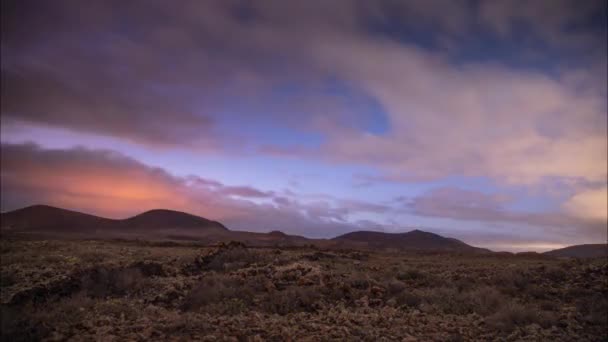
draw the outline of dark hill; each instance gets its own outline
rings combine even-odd
[[[36,205],[1,214],[0,219],[0,225],[3,230],[12,231],[59,232],[75,232],[83,234],[100,230],[105,231],[121,231],[144,230],[150,232],[161,229],[177,229],[181,228],[194,229],[202,229],[213,228],[221,230],[228,230],[221,223],[186,213],[169,210],[153,210],[122,220],[110,219],[45,205]]]
[[[100,217],[45,205],[34,205],[28,207],[1,214],[0,219],[0,225],[2,229],[13,230],[43,231],[47,230],[66,231],[88,229],[95,229],[101,227],[108,227],[115,223],[115,220]]]
[[[227,230],[221,223],[190,214],[182,212],[164,209],[154,209],[121,221],[121,225],[129,228],[146,229],[169,228],[197,228],[201,227],[206,228],[212,227]]]
[[[151,210],[129,218],[116,220],[43,205],[37,205],[5,213],[0,214],[0,224],[3,234],[12,233],[19,235],[25,234],[31,238],[105,238],[194,240],[209,244],[234,240],[243,242],[249,245],[267,246],[282,245],[289,246],[313,244],[322,248],[356,248],[389,249],[450,252],[467,252],[482,253],[490,251],[468,245],[461,241],[418,230],[397,234],[369,231],[358,231],[342,235],[330,240],[308,238],[290,235],[277,231],[262,233],[229,230],[221,223],[183,212],[164,209]]]
[[[584,244],[582,245],[576,245],[554,250],[543,253],[543,254],[556,257],[562,257],[585,258],[591,258],[608,257],[608,244]]]
[[[444,237],[433,233],[416,230],[404,233],[389,233],[370,231],[360,231],[348,233],[337,237],[331,240],[346,246],[349,243],[354,243],[371,248],[377,248],[384,249],[389,248],[394,249],[417,250],[450,251],[475,252],[490,252],[487,250],[474,247],[456,239]]]

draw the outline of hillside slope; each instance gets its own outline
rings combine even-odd
[[[559,249],[553,250],[543,253],[543,254],[556,257],[562,257],[585,258],[591,258],[608,257],[608,244],[585,244],[581,245],[575,245]]]
[[[421,250],[476,252],[489,252],[488,250],[471,246],[459,240],[445,237],[432,233],[419,230],[415,230],[405,233],[388,233],[372,231],[358,231],[345,234],[337,237],[331,240],[339,244],[346,246],[350,244],[357,245],[362,247],[386,249]]]
[[[228,230],[221,223],[197,216],[177,211],[162,209],[153,210],[125,219],[110,219],[83,213],[45,205],[36,205],[1,214],[0,223],[3,230],[16,231],[36,231],[40,232],[51,231],[86,233],[86,232],[100,230],[111,231],[142,230],[151,231],[169,228],[174,229],[183,228],[206,229],[210,228],[222,230]]]

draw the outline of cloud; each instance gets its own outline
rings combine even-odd
[[[583,192],[584,195],[575,195],[566,205],[567,211],[525,212],[510,210],[506,207],[515,199],[503,196],[456,188],[445,187],[434,189],[424,194],[411,199],[405,204],[411,211],[415,215],[470,221],[480,221],[489,224],[505,223],[521,227],[531,230],[539,230],[546,240],[551,236],[557,237],[556,241],[565,242],[563,238],[574,239],[589,239],[597,241],[605,241],[608,222],[605,215],[606,207],[606,189]],[[506,234],[501,239],[503,242],[514,239]],[[485,234],[477,232],[478,240]]]
[[[353,83],[349,92],[361,91],[352,99],[368,95],[378,99],[390,111],[394,110],[392,100],[381,90],[395,86],[388,75],[419,82],[422,89],[432,78],[462,83],[463,76],[443,68],[434,75],[427,70],[433,63],[419,65],[415,60],[404,66],[411,59],[437,60],[414,45],[399,44],[400,48],[382,42],[399,40],[398,32],[404,35],[431,27],[428,34],[469,36],[486,26],[497,27],[494,31],[511,31],[516,20],[524,20],[539,32],[552,32],[551,37],[564,35],[571,24],[579,24],[603,6],[601,1],[587,1],[584,6],[572,1],[548,2],[515,2],[485,1],[472,4],[466,1],[408,1],[404,2],[312,1],[296,5],[278,1],[251,2],[243,1],[183,1],[180,7],[163,3],[106,1],[89,4],[66,0],[50,4],[32,1],[8,1],[3,3],[2,20],[2,122],[26,122],[113,136],[150,145],[186,146],[213,150],[236,147],[234,141],[245,136],[244,131],[225,133],[221,122],[229,120],[243,121],[242,109],[249,109],[248,115],[283,125],[284,129],[324,131],[327,120],[332,128],[351,125],[365,115],[359,103],[351,103],[338,96],[327,95],[327,79]],[[277,101],[276,89],[298,84],[297,96],[288,96],[286,101]],[[369,71],[370,60],[379,70],[380,76],[355,74],[342,65]],[[391,93],[407,94],[416,90],[404,84]],[[602,40],[591,35],[591,46]],[[462,101],[475,102],[474,93]],[[442,96],[453,88],[439,88]],[[507,84],[505,91],[518,89]],[[470,27],[477,22],[483,27]]]
[[[548,176],[583,178],[594,181],[606,180],[606,112],[605,95],[597,89],[582,91],[558,79],[551,78],[537,72],[517,72],[498,65],[479,65],[453,66],[445,60],[418,49],[391,43],[353,41],[349,44],[329,44],[323,47],[325,63],[340,66],[336,71],[374,96],[386,110],[390,124],[390,133],[382,135],[373,135],[369,133],[336,131],[322,147],[325,153],[337,160],[373,164],[382,168],[392,177],[437,179],[452,174],[490,177],[516,183],[535,183]],[[588,80],[594,77],[589,73],[585,73]]]
[[[608,191],[606,187],[603,188],[587,190],[577,193],[564,204],[565,209],[573,215],[584,219],[607,222],[608,220]]]
[[[68,1],[2,1],[1,125],[40,125],[121,138],[144,145],[237,153],[261,153],[373,167],[376,180],[399,182],[440,179],[451,176],[485,177],[505,185],[521,185],[541,189],[555,183],[573,193],[559,217],[577,221],[598,214],[596,189],[605,187],[607,174],[606,118],[606,17],[596,18],[596,13],[605,13],[605,1],[441,1],[310,1],[294,3],[282,1],[182,1],[179,6],[153,1],[109,1],[90,3]],[[3,180],[12,194],[5,201],[22,203],[46,199],[116,214],[128,208],[177,207],[227,218],[239,227],[276,225],[315,226],[320,230],[345,229],[353,212],[384,213],[391,210],[374,204],[349,203],[327,198],[304,204],[293,197],[246,186],[231,186],[195,176],[180,178],[112,152],[92,150],[49,150],[21,147],[23,153],[47,161],[57,171],[46,174],[36,161],[12,156],[2,168]],[[433,200],[419,199],[419,211],[428,215],[547,224],[558,220],[506,213],[496,199],[438,192],[432,195],[450,201],[459,196],[484,204],[457,214],[451,206],[439,205]],[[316,139],[288,143],[297,133],[311,133]],[[368,123],[381,120],[385,119],[387,128],[373,133]],[[513,56],[497,60],[491,53],[503,47]],[[528,52],[537,58],[515,67]],[[90,158],[92,167],[71,161]],[[528,35],[519,43],[522,27]]]
[[[328,196],[324,201],[300,201],[305,197],[289,192],[278,194],[248,186],[229,186],[217,181],[197,176],[177,177],[162,169],[148,166],[115,151],[79,148],[69,149],[44,149],[32,144],[3,144],[1,152],[2,169],[0,175],[3,211],[39,203],[49,204],[114,217],[125,217],[154,208],[165,208],[186,211],[223,222],[230,228],[255,231],[281,230],[290,233],[330,237],[349,231],[361,229],[360,225],[349,221],[349,214],[381,210],[381,206],[360,201],[336,199]]]
[[[480,1],[479,8],[479,15],[482,22],[485,26],[502,36],[510,36],[517,33],[518,26],[525,25],[532,29],[532,33],[552,45],[559,45],[569,47],[577,47],[587,46],[594,41],[593,36],[579,28],[588,24],[591,18],[606,11],[606,1],[588,1],[583,3],[573,0],[563,0],[509,1],[491,0],[489,1]],[[596,42],[602,42],[596,37]]]

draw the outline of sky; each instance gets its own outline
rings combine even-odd
[[[284,1],[280,0],[140,1],[1,1],[1,212],[36,204],[47,204],[119,219],[155,208],[181,210],[220,221],[231,229],[266,232],[273,230],[316,238],[329,238],[355,230],[402,232],[419,229],[457,238],[476,246],[509,251],[542,251],[574,244],[606,242],[608,221],[607,186],[607,1],[533,0]]]

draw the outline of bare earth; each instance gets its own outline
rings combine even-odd
[[[346,250],[321,250],[314,248],[247,248],[236,242],[218,247],[204,247],[191,243],[107,241],[32,241],[3,239],[1,243],[1,277],[2,341],[50,340],[55,341],[141,341],[164,340],[245,341],[333,340],[364,341],[484,341],[493,340],[516,341],[606,341],[608,328],[608,263],[606,259],[561,259],[537,255],[395,253]]]

